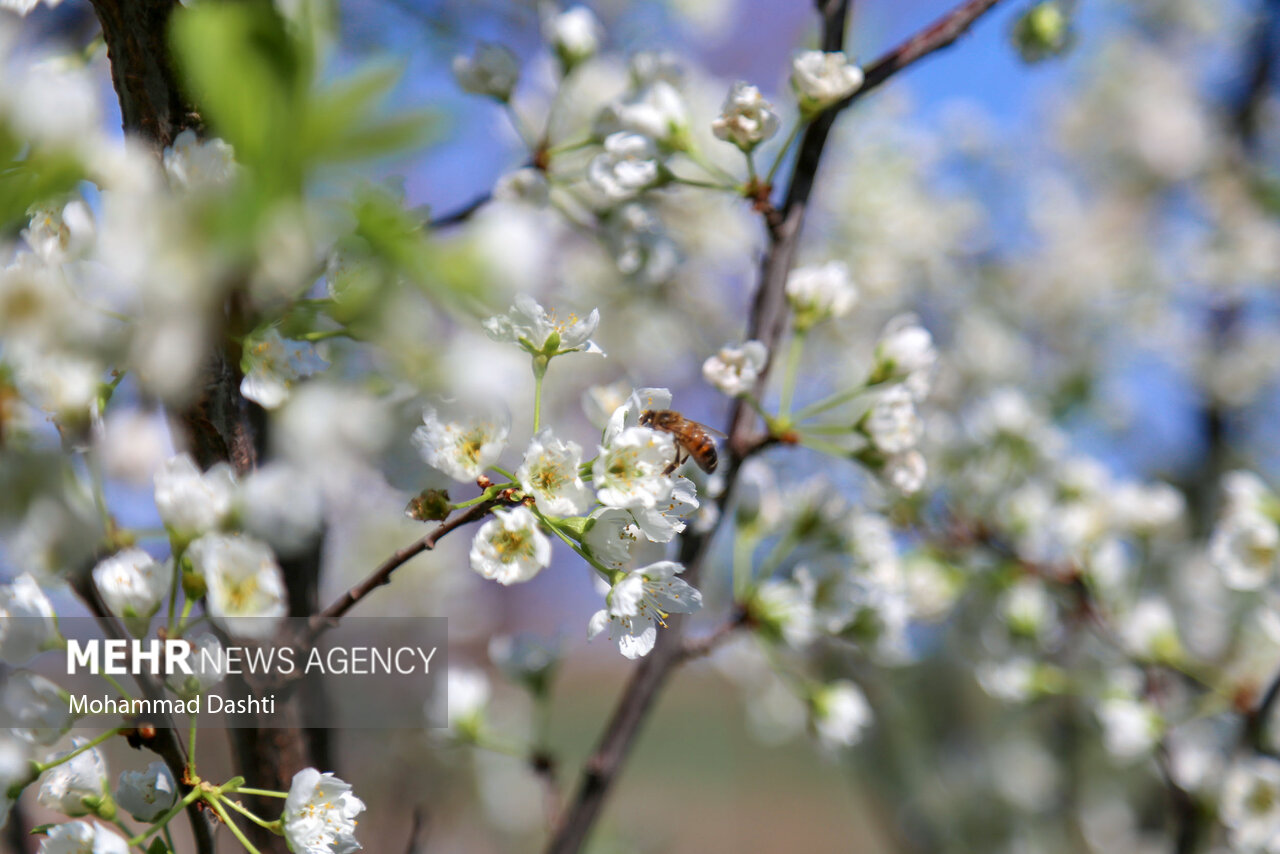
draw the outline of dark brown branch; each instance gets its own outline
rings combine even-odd
[[[391,575],[401,566],[419,554],[433,549],[438,541],[452,531],[484,517],[492,508],[500,503],[500,499],[493,499],[476,505],[444,521],[425,536],[391,554],[365,578],[351,588],[311,620],[312,639],[334,624],[353,607],[377,588],[390,583]]]
[[[168,146],[183,129],[200,127],[200,119],[181,95],[169,55],[167,41],[170,15],[181,6],[179,0],[90,0],[100,23],[110,62],[112,79],[120,103],[124,130],[138,136],[158,149]]]
[[[431,219],[427,225],[433,231],[443,229],[464,223],[483,207],[492,200],[492,193],[484,193],[457,210]]]
[[[785,282],[795,256],[809,200],[829,133],[839,112],[901,70],[952,43],[1000,0],[970,0],[873,63],[867,70],[863,89],[816,118],[803,135],[782,210],[765,216],[770,242],[763,261],[746,337],[762,341],[772,354],[781,340],[786,322]],[[684,617],[676,615],[660,634],[654,650],[639,663],[618,701],[594,752],[586,761],[579,787],[546,851],[550,854],[574,854],[582,849],[600,813],[609,790],[663,685],[675,668],[689,657],[682,639]],[[729,505],[741,464],[748,454],[768,445],[759,434],[755,412],[739,399],[731,412],[722,508]],[[822,46],[829,51],[842,49],[849,0],[818,0],[818,10],[823,20]],[[709,550],[711,536],[693,534],[682,540],[680,557],[686,564],[685,578],[696,584]],[[759,379],[758,392],[767,383],[772,358]]]

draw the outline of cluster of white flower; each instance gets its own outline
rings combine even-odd
[[[178,802],[179,789],[167,766],[157,761],[141,771],[123,771],[113,798],[110,788],[105,760],[96,747],[82,739],[74,739],[72,749],[52,756],[45,764],[48,768],[39,779],[38,802],[44,807],[70,817],[97,816],[111,822],[120,808],[147,825],[162,820]],[[366,807],[352,792],[350,785],[330,774],[308,767],[294,775],[278,825],[291,850],[303,854],[349,854],[362,848],[355,835],[358,816]],[[43,854],[127,854],[131,844],[105,825],[83,821],[75,821],[49,826],[38,850]],[[215,811],[224,809],[216,798],[212,802]]]
[[[638,542],[669,543],[684,527],[684,517],[699,507],[691,481],[673,475],[678,451],[671,434],[640,424],[643,411],[669,409],[672,397],[666,389],[637,389],[611,410],[593,460],[584,460],[582,446],[545,428],[532,437],[513,475],[496,466],[508,443],[509,417],[443,419],[430,408],[412,438],[427,464],[461,482],[480,481],[489,495],[512,506],[496,508],[474,537],[470,553],[470,565],[479,575],[506,585],[529,581],[551,564],[552,548],[548,533],[553,533],[593,564],[607,584],[606,607],[591,619],[591,637],[606,629],[627,657],[647,654],[653,647],[657,629],[670,613],[691,613],[701,605],[700,593],[675,577],[682,567],[663,561],[627,572]],[[530,355],[539,387],[551,359],[572,352],[599,353],[589,338],[598,326],[598,313],[558,323],[534,300],[522,296],[508,314],[485,320],[485,329],[493,339],[516,345]],[[510,482],[505,487],[487,479],[486,471]]]

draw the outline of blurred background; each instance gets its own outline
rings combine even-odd
[[[1274,283],[1280,269],[1275,98],[1270,85],[1277,4],[1247,0],[1131,0],[1070,3],[1069,45],[1050,56],[1029,56],[1014,34],[1031,3],[1005,2],[955,46],[907,71],[842,119],[824,165],[800,261],[845,260],[862,295],[856,317],[817,336],[798,406],[865,374],[877,331],[898,312],[918,313],[945,351],[936,393],[925,414],[931,489],[979,505],[972,412],[998,390],[1015,388],[1061,443],[1120,481],[1168,480],[1186,497],[1185,543],[1202,541],[1217,514],[1217,479],[1236,465],[1274,474],[1279,448],[1273,438],[1280,349]],[[1093,726],[1055,706],[1012,720],[973,679],[973,663],[990,652],[981,605],[949,625],[913,630],[907,661],[829,665],[859,680],[878,717],[863,745],[838,756],[813,748],[792,708],[743,710],[748,638],[681,672],[664,695],[612,797],[592,850],[626,852],[1008,850],[1155,850],[1168,823],[1160,787],[1139,785],[1119,816],[1105,798],[1068,787],[1076,763],[1104,763]],[[434,239],[479,285],[494,312],[520,292],[578,314],[600,307],[603,359],[574,355],[552,365],[545,408],[557,428],[589,448],[597,434],[580,402],[588,386],[669,386],[682,412],[723,428],[729,404],[701,381],[702,359],[741,336],[764,234],[745,203],[682,188],[663,195],[639,266],[555,211],[500,198]],[[515,110],[537,126],[553,95],[553,63],[540,39],[538,7],[522,2],[343,1],[329,75],[383,62],[402,68],[394,106],[432,112],[431,144],[366,172],[429,217],[445,216],[481,197],[529,156],[500,108],[457,89],[450,62],[482,41],[506,43],[522,60]],[[329,599],[422,529],[402,516],[407,497],[446,480],[423,466],[408,443],[418,395],[478,392],[505,400],[516,415],[512,436],[527,435],[532,387],[524,354],[487,340],[464,318],[437,311],[417,294],[391,296],[366,335],[375,352],[337,341],[323,353],[342,377],[378,371],[409,388],[385,454],[328,513],[323,600]],[[563,652],[547,733],[567,793],[630,668],[607,642],[586,643],[586,622],[601,602],[582,564],[567,553],[529,584],[498,589],[468,571],[465,535],[410,563],[361,613],[449,617],[452,664],[488,668],[491,638],[530,632]],[[756,83],[790,121],[789,56],[816,43],[817,17],[807,3],[696,0],[666,3],[593,2],[607,32],[606,51],[564,94],[557,141],[575,140],[601,103],[625,90],[629,54],[669,50],[681,60],[691,125],[702,149],[726,170],[741,171],[737,151],[710,136],[709,126],[733,80]],[[360,829],[366,851],[404,851],[419,804],[426,851],[533,851],[543,837],[544,790],[520,758],[446,744],[438,732],[333,732],[335,768],[371,807]],[[945,0],[855,1],[848,35],[853,55],[866,63],[951,8]],[[787,450],[768,455],[784,493],[826,474],[853,507],[889,505],[873,484],[814,453]],[[68,0],[29,17],[20,51],[87,43],[97,27],[87,3]],[[149,483],[108,482],[108,498],[125,525],[155,525]],[[528,732],[533,714],[522,691],[496,680],[490,711],[498,731]],[[706,583],[706,629],[726,610],[731,543],[720,543]],[[1190,596],[1174,569],[1204,549],[1182,544],[1154,581]],[[120,126],[103,60],[94,59],[109,129]],[[215,767],[227,753],[209,738],[201,760]],[[1143,770],[1107,770],[1118,791]]]

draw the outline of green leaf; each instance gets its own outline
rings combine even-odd
[[[9,128],[0,123],[0,233],[8,230],[27,220],[27,211],[34,205],[71,192],[83,177],[83,169],[75,158],[68,153],[28,146],[14,135]]]
[[[366,68],[314,95],[310,102],[301,134],[311,156],[320,161],[345,161],[380,157],[426,143],[437,120],[429,111],[408,112],[381,118],[377,115],[404,71],[399,66],[371,65]]]
[[[179,66],[196,103],[216,134],[233,144],[238,161],[258,173],[257,178],[296,187],[301,177],[298,130],[311,71],[302,46],[289,34],[282,19],[267,4],[239,3],[231,4],[201,4],[180,9],[173,16],[172,39]]]
[[[147,854],[171,854],[171,852],[167,845],[162,838],[156,837],[148,848],[147,850]]]

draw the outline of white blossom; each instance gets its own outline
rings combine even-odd
[[[585,6],[577,5],[558,13],[553,11],[545,15],[542,24],[543,36],[556,52],[566,72],[595,55],[603,37],[603,28],[594,14]]]
[[[632,514],[626,510],[615,508],[603,508],[593,513],[583,536],[583,544],[591,556],[608,569],[621,569],[631,560],[632,547],[636,544],[638,533]]]
[[[757,87],[738,80],[733,84],[722,107],[720,116],[712,122],[712,131],[716,137],[732,143],[744,151],[749,151],[762,142],[772,137],[778,130],[779,120],[771,105],[764,98]]]
[[[857,303],[858,293],[849,276],[847,268],[842,262],[832,261],[820,266],[810,266],[794,269],[789,275],[785,287],[787,296],[796,315],[795,321],[798,328],[803,329],[828,318],[838,318],[848,314]]]
[[[72,817],[89,814],[94,811],[97,802],[107,795],[108,782],[105,762],[97,748],[91,748],[66,761],[53,766],[41,778],[37,800],[40,805]],[[57,754],[52,759],[58,759],[87,744],[87,739],[73,738],[71,749]]]
[[[176,801],[178,792],[173,776],[163,762],[153,762],[143,771],[126,771],[121,773],[117,787],[116,804],[138,820],[145,823],[153,822],[171,808]]]
[[[652,508],[667,500],[673,489],[673,481],[665,472],[675,458],[676,449],[669,434],[644,427],[635,426],[626,428],[609,440],[607,445],[601,446],[593,468],[593,484],[600,502],[606,506],[625,508]]]
[[[516,472],[516,478],[525,492],[533,496],[539,511],[551,517],[577,516],[586,513],[593,502],[591,490],[583,481],[579,472],[582,461],[582,448],[574,442],[557,439],[549,430],[544,430],[531,440],[521,465]]]
[[[32,574],[24,573],[11,582],[0,587],[0,660],[12,665],[23,665],[40,652],[58,644],[61,637],[57,627],[56,617],[52,605]]]
[[[608,424],[613,413],[625,404],[632,390],[630,384],[625,381],[619,381],[605,385],[590,386],[583,392],[581,402],[583,411],[589,422],[600,430],[604,430]]]
[[[927,394],[930,382],[930,375],[937,360],[937,355],[930,332],[919,324],[915,316],[909,314],[896,317],[888,322],[875,348],[875,366],[872,373],[872,381],[881,382],[893,378],[902,380],[917,398],[921,399]]]
[[[271,462],[251,470],[241,485],[239,501],[244,530],[270,544],[278,554],[297,554],[314,540],[323,522],[324,501],[320,486],[310,474],[287,462]]]
[[[607,104],[596,118],[593,132],[598,139],[620,132],[634,133],[653,140],[669,149],[684,149],[688,143],[688,117],[684,100],[677,88],[665,81],[657,80]]]
[[[527,506],[519,506],[508,510],[494,509],[494,518],[482,525],[474,538],[470,552],[471,568],[484,577],[505,585],[529,581],[551,562],[551,542],[540,530],[538,520]]]
[[[92,212],[83,199],[75,198],[63,205],[57,204],[40,205],[32,210],[28,226],[20,233],[23,239],[41,261],[47,264],[56,264],[83,254],[92,243],[95,236],[95,227]]]
[[[191,538],[222,527],[230,518],[235,502],[235,476],[227,463],[218,463],[203,474],[189,455],[184,453],[171,458],[155,475],[155,502],[161,518],[166,526],[180,537]]]
[[[1255,755],[1238,759],[1227,772],[1222,785],[1220,812],[1222,822],[1228,829],[1234,851],[1274,854],[1280,851],[1280,761],[1270,757]]]
[[[844,53],[838,52],[804,51],[795,56],[792,62],[791,84],[799,99],[802,110],[809,113],[817,112],[847,97],[861,87],[864,77],[862,70],[848,60]]]
[[[606,596],[606,607],[595,613],[589,622],[588,635],[591,639],[604,632],[618,644],[620,652],[629,659],[641,657],[651,651],[656,640],[658,626],[666,627],[666,618],[673,613],[695,613],[702,605],[701,593],[678,576],[685,569],[682,565],[667,560],[630,571],[613,585]]]
[[[685,72],[679,57],[671,51],[641,50],[632,55],[628,63],[628,67],[634,86],[643,87],[658,81],[664,82],[676,87],[682,86],[685,78]]]
[[[748,607],[754,620],[772,635],[783,638],[789,646],[799,649],[806,646],[813,641],[818,632],[812,592],[791,579],[774,578],[759,584]]]
[[[927,474],[927,463],[925,457],[918,451],[913,449],[902,453],[889,455],[886,459],[880,473],[885,483],[902,495],[907,496],[915,494],[923,487]]]
[[[203,190],[221,187],[229,183],[237,173],[233,147],[219,138],[199,139],[194,130],[186,129],[177,136],[170,147],[165,149],[163,156],[164,171],[173,186],[188,190]]]
[[[472,56],[455,56],[452,62],[453,73],[461,89],[467,93],[489,96],[504,102],[509,100],[519,80],[520,70],[517,57],[505,46],[483,42],[477,45]]]
[[[14,733],[21,738],[34,744],[51,745],[64,735],[73,724],[66,693],[57,684],[38,674],[19,669],[9,674],[0,693],[0,705],[4,710],[8,724],[12,724]]]
[[[608,445],[626,429],[638,426],[641,415],[647,410],[663,410],[671,408],[673,398],[670,391],[664,388],[636,388],[618,405],[608,414],[603,436],[603,444]]]
[[[167,684],[172,691],[184,700],[189,700],[202,695],[224,678],[226,663],[223,659],[223,646],[214,634],[206,632],[186,638],[190,651],[189,664],[192,674],[175,673],[168,678]]]
[[[914,396],[905,386],[893,386],[879,395],[872,406],[863,424],[864,431],[876,449],[888,455],[902,454],[914,448],[919,441],[923,431],[923,423],[917,414]]]
[[[550,186],[543,171],[530,167],[525,167],[505,174],[496,182],[493,192],[494,198],[507,201],[520,201],[539,207],[547,205],[550,199]]]
[[[1280,528],[1274,520],[1251,509],[1242,509],[1228,515],[1219,522],[1212,535],[1209,545],[1210,559],[1221,575],[1224,584],[1235,590],[1254,591],[1261,589],[1274,579],[1280,560]]]
[[[1153,749],[1161,734],[1162,722],[1156,711],[1147,704],[1127,697],[1111,697],[1100,701],[1095,712],[1102,726],[1104,744],[1109,754],[1121,761],[1132,760],[1149,752]]]
[[[305,768],[294,776],[286,801],[282,817],[283,831],[290,850],[299,854],[347,854],[363,848],[355,837],[358,815],[365,810],[365,804],[352,793],[350,785],[330,773],[322,774],[314,768]]]
[[[456,734],[464,736],[474,736],[481,727],[491,694],[491,688],[488,680],[483,671],[474,668],[450,667],[447,674],[448,726]]]
[[[603,152],[592,159],[587,169],[587,178],[591,185],[611,201],[625,201],[654,185],[658,182],[662,170],[656,145],[651,138],[631,132],[612,133],[604,139]]]
[[[1168,603],[1155,597],[1148,597],[1139,601],[1119,623],[1119,632],[1126,647],[1135,655],[1143,659],[1167,659],[1177,654],[1180,648],[1177,628],[1173,612]]]
[[[74,821],[50,827],[38,850],[39,854],[129,854],[130,848],[127,841],[103,824],[93,824],[83,821]]]
[[[680,251],[661,219],[651,206],[639,201],[631,201],[616,208],[606,216],[604,236],[619,272],[637,284],[653,286],[669,281],[676,271],[680,260]]]
[[[847,680],[838,680],[825,685],[813,692],[810,701],[814,731],[822,747],[828,750],[835,750],[856,744],[872,721],[872,711],[866,697],[858,686]]]
[[[534,299],[526,294],[519,294],[507,314],[490,317],[482,324],[490,338],[499,342],[516,344],[532,354],[551,356],[578,351],[604,355],[591,339],[599,324],[599,312],[594,308],[585,318],[573,313],[559,319],[554,312],[549,312]]]
[[[173,571],[170,565],[159,563],[143,550],[135,547],[124,550],[103,560],[93,569],[93,579],[105,605],[113,614],[123,620],[131,632],[140,637],[147,633],[150,620],[168,593],[173,579]]]
[[[485,415],[468,415],[459,420],[443,421],[434,408],[427,407],[423,415],[424,425],[415,429],[411,439],[425,462],[456,480],[464,482],[476,480],[485,470],[496,462],[505,447],[510,428],[510,417],[504,410],[495,408]]]
[[[328,364],[318,353],[311,342],[285,340],[276,329],[271,328],[245,341],[244,360],[249,367],[240,384],[241,395],[268,410],[278,409],[288,400],[291,390],[298,380],[323,370]]]
[[[724,394],[734,397],[751,393],[768,359],[768,351],[764,344],[758,341],[750,340],[739,346],[726,346],[703,362],[702,371],[705,380]]]
[[[40,4],[41,0],[0,0],[0,9],[7,9],[15,13],[20,16],[26,16]],[[44,0],[45,5],[50,9],[55,8],[61,3],[61,0]]]
[[[670,542],[687,527],[684,520],[699,508],[696,485],[686,477],[681,476],[674,478],[670,495],[666,500],[651,507],[635,506],[628,510],[634,521],[634,529],[652,543],[665,543]]]
[[[206,603],[210,617],[216,625],[233,635],[259,639],[270,638],[287,612],[287,594],[282,571],[269,547],[256,539],[241,535],[215,534],[203,535],[189,546],[186,553],[195,571],[203,577],[207,586]]]

